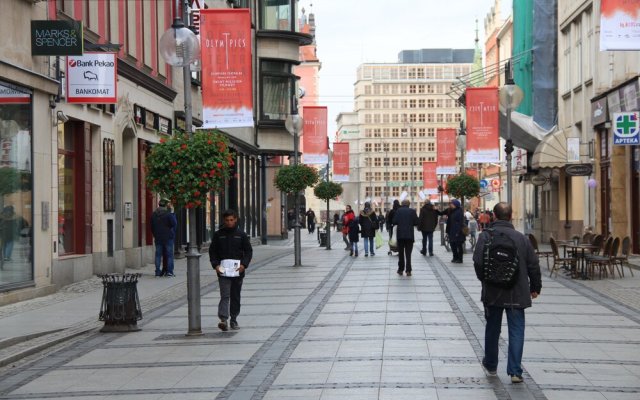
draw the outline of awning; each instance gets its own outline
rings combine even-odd
[[[532,169],[549,168],[561,168],[567,165],[567,136],[565,130],[560,130],[544,137],[544,138],[536,148],[532,160]]]
[[[556,129],[555,125],[551,130],[547,131],[534,122],[532,117],[526,115],[512,110],[511,117],[512,122],[511,129],[511,136],[514,146],[533,152],[541,141],[545,137]],[[506,113],[501,109],[499,113],[500,135],[505,141],[507,137],[506,129],[507,125]]]

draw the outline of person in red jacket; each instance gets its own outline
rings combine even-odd
[[[346,246],[344,250],[350,250],[351,248],[348,236],[349,230],[349,224],[354,218],[355,220],[355,215],[350,205],[346,205],[345,212],[342,217],[342,229],[343,241],[345,242]]]

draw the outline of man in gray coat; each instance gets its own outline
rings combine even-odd
[[[411,201],[407,200],[403,200],[400,208],[397,209],[393,217],[393,225],[397,226],[396,234],[399,257],[397,274],[401,276],[406,269],[406,276],[411,276],[412,274],[411,256],[414,244],[414,231],[418,221],[418,217],[415,209],[409,207]]]
[[[439,212],[434,207],[428,199],[420,210],[418,225],[418,230],[422,231],[422,248],[420,252],[423,255],[427,255],[427,248],[430,256],[434,256],[433,251],[433,234],[438,224]]]
[[[489,226],[496,232],[502,233],[513,241],[517,250],[519,260],[518,269],[518,278],[514,286],[508,289],[492,285],[484,282],[483,257],[484,244],[489,238],[489,232],[483,232],[478,239],[473,256],[474,265],[477,277],[482,281],[481,301],[484,305],[486,322],[485,337],[485,355],[481,364],[490,376],[495,376],[497,372],[499,347],[498,347],[501,329],[502,313],[506,312],[508,323],[508,353],[507,372],[511,377],[512,383],[521,383],[523,370],[521,364],[524,345],[525,321],[525,314],[524,310],[532,305],[532,299],[537,298],[541,290],[541,274],[538,257],[527,237],[521,233],[515,230],[511,222],[512,212],[511,206],[503,201],[494,206],[494,222]],[[492,240],[498,240],[501,235],[494,235]]]

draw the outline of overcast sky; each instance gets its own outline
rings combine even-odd
[[[353,110],[353,85],[355,81],[357,66],[367,62],[396,63],[399,51],[427,48],[474,48],[476,24],[477,18],[481,48],[484,41],[484,20],[496,0],[300,0],[300,5],[305,8],[307,16],[312,9],[316,19],[317,54],[322,64],[320,75],[320,105],[328,106],[329,122],[329,136],[333,140],[336,129],[335,119],[340,112]],[[510,15],[511,0],[502,0],[502,16]]]

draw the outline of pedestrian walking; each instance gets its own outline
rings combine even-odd
[[[338,222],[340,221],[340,217],[338,213],[336,212],[333,216],[334,227],[336,231],[340,231],[339,230]]]
[[[372,257],[375,256],[375,246],[374,241],[376,228],[377,230],[378,219],[369,202],[365,202],[365,206],[363,210],[358,217],[361,230],[361,235],[364,240],[364,245],[365,257],[368,257],[370,253]]]
[[[469,222],[468,220],[469,236],[469,240],[471,244],[472,251],[475,247],[477,239],[477,236],[479,228],[477,220],[472,216],[471,216]]]
[[[482,283],[481,301],[483,302],[486,322],[485,335],[485,353],[482,364],[489,375],[495,376],[497,371],[499,352],[499,342],[503,312],[507,314],[508,330],[508,349],[507,374],[511,376],[512,383],[521,383],[523,370],[521,364],[524,345],[525,321],[525,309],[532,306],[532,299],[537,298],[541,291],[541,273],[538,258],[528,238],[521,233],[515,230],[511,222],[512,212],[511,206],[504,202],[499,202],[494,208],[495,221],[490,225],[490,230],[484,232],[480,235],[473,255],[474,267],[478,278]],[[486,256],[485,243],[495,241],[500,241],[500,245],[504,246],[502,253],[509,253],[509,246],[516,248],[514,252],[516,261],[512,264],[517,266],[517,274],[514,278],[515,282],[512,287],[497,286],[486,282],[486,270],[492,266],[484,264],[492,262],[490,258]]]
[[[382,212],[381,212],[379,216],[378,217],[378,227],[382,233],[384,231],[385,223],[385,217]]]
[[[218,328],[223,331],[227,331],[229,327],[234,330],[239,329],[237,318],[240,313],[241,303],[241,291],[245,272],[252,258],[252,247],[248,235],[238,227],[238,216],[235,210],[230,210],[223,211],[223,227],[214,233],[209,248],[209,253],[211,265],[216,271],[218,278],[220,294],[220,299],[218,307],[218,315],[219,319]],[[229,318],[230,324],[226,325]]]
[[[491,221],[488,210],[484,211],[486,212],[481,212],[479,215],[478,221],[480,225],[480,229],[482,230],[486,229],[489,225]]]
[[[422,255],[426,255],[428,249],[429,256],[434,256],[433,251],[433,234],[438,224],[439,211],[434,208],[432,203],[427,199],[423,206],[421,207],[418,222],[418,230],[420,230],[422,234],[422,248],[420,252]]]
[[[348,235],[350,244],[351,251],[350,252],[350,256],[358,257],[358,245],[360,233],[360,230],[358,218],[353,218],[350,223]]]
[[[309,209],[306,213],[307,222],[307,226],[309,234],[313,233],[315,229],[316,220],[316,216],[314,212],[310,207]]]
[[[345,243],[345,250],[350,250],[350,244],[348,236],[349,229],[349,225],[352,220],[355,219],[355,214],[352,209],[350,205],[345,205],[345,212],[342,217],[342,230],[343,240]]]
[[[171,211],[168,206],[169,202],[165,199],[161,199],[158,204],[158,208],[152,213],[151,220],[151,230],[154,238],[156,250],[155,253],[155,276],[161,276],[174,277],[174,244],[177,222],[176,216]],[[166,270],[162,267],[164,258],[166,261]]]
[[[397,274],[401,276],[405,270],[407,276],[412,276],[412,267],[411,258],[414,242],[414,233],[415,227],[418,223],[418,216],[415,209],[409,207],[411,201],[407,200],[403,200],[401,206],[395,211],[393,219],[393,225],[397,226],[396,231],[396,237],[399,255]]]
[[[465,227],[464,221],[464,217],[459,200],[454,199],[450,202],[450,206],[446,213],[448,215],[447,220],[446,233],[447,233],[453,255],[452,263],[463,263],[463,245],[465,241],[465,236],[462,229]]]
[[[400,207],[400,202],[396,199],[393,203],[392,209],[388,211],[388,212],[385,218],[387,226],[386,225],[387,230],[389,233],[389,240],[393,239],[394,225],[393,221],[395,213]]]

